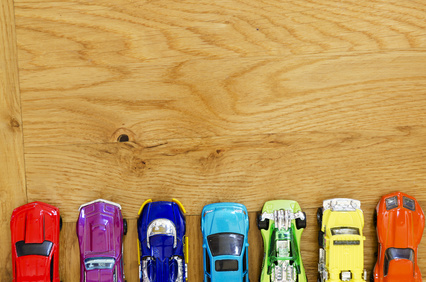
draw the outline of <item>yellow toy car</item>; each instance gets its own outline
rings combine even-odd
[[[319,247],[318,282],[322,282],[326,281],[331,282],[343,281],[360,282],[365,282],[367,278],[367,273],[364,267],[364,258],[363,243],[365,239],[362,232],[364,225],[364,218],[362,210],[360,208],[360,201],[351,199],[336,198],[323,201],[323,207],[318,209],[317,214],[318,225],[320,228],[318,238]]]

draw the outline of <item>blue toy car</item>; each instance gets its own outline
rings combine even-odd
[[[138,236],[139,266],[139,276],[141,282],[180,282],[187,281],[188,240],[185,234],[186,229],[184,213],[186,212],[181,203],[173,198],[172,202],[163,201],[153,202],[149,199],[141,206],[137,223]]]
[[[236,203],[218,203],[205,206],[202,211],[201,220],[201,226],[203,238],[204,276],[204,282],[231,282],[238,281],[249,282],[248,259],[248,238],[249,222],[247,209],[244,205]]]

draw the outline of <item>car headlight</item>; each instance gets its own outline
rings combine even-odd
[[[397,196],[392,196],[394,197],[387,198],[385,201],[386,205],[386,209],[389,210],[393,209],[394,208],[398,207],[398,200]]]
[[[403,199],[403,207],[412,211],[415,211],[415,201],[412,199],[408,198],[404,196]]]
[[[150,248],[149,238],[155,235],[165,235],[172,236],[174,237],[174,241],[173,248],[175,248],[177,244],[176,232],[176,228],[173,222],[167,219],[156,219],[150,223],[148,227],[147,234],[148,239],[147,242],[148,248]]]

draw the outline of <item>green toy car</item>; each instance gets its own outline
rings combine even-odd
[[[296,201],[286,200],[276,200],[266,202],[263,207],[261,214],[258,215],[257,224],[263,238],[264,246],[264,258],[261,271],[260,282],[307,282],[307,279],[302,261],[300,249],[300,242],[302,233],[306,225],[306,214],[302,212],[300,206]]]

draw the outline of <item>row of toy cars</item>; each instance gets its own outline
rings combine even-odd
[[[188,240],[185,234],[185,210],[179,201],[165,202],[154,202],[148,200],[140,207],[137,226],[140,275],[140,282],[164,281],[169,282],[182,282],[187,280]],[[415,199],[401,192],[397,192],[382,197],[376,208],[374,219],[379,243],[379,253],[373,273],[370,277],[371,281],[422,281],[417,261],[417,247],[422,237],[424,226],[424,213]],[[320,228],[318,236],[319,250],[318,281],[345,281],[359,282],[367,280],[367,273],[364,269],[363,236],[364,217],[358,200],[337,198],[324,201],[317,213],[318,224]],[[61,221],[58,208],[39,202],[34,202],[15,209],[11,219],[12,241],[12,256],[14,281],[59,281],[58,266],[58,250]],[[203,238],[204,282],[249,281],[248,252],[248,233],[249,227],[248,212],[244,205],[233,203],[217,203],[204,206],[201,216],[201,227]],[[122,218],[120,205],[102,199],[81,205],[77,228],[80,247],[81,269],[81,281],[124,281],[122,250],[122,238],[127,232],[127,221]],[[307,281],[300,250],[301,236],[306,224],[306,216],[296,201],[276,200],[265,203],[256,221],[264,242],[264,256],[260,282],[303,282]]]
[[[140,274],[140,281],[157,281],[182,282],[187,280],[187,253],[188,243],[185,234],[186,228],[184,215],[185,210],[179,201],[175,200],[171,202],[153,202],[149,199],[140,208],[137,228],[138,232],[138,243]],[[11,219],[13,282],[59,282],[59,233],[61,229],[62,223],[58,208],[41,202],[33,202],[20,207],[13,211]],[[127,220],[122,218],[121,205],[108,201],[100,199],[82,205],[77,223],[77,233],[80,249],[80,281],[89,282],[123,282],[125,278],[123,268],[122,240],[127,231]]]

